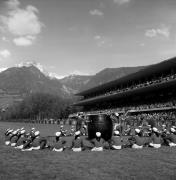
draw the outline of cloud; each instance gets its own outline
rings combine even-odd
[[[5,28],[1,25],[1,22],[2,20],[0,15],[0,32],[5,32]]]
[[[145,43],[140,43],[139,46],[144,47],[145,45]]]
[[[95,41],[97,46],[100,47],[112,47],[112,43],[111,39],[103,36],[97,35],[93,37],[95,38],[94,39]]]
[[[4,35],[2,38],[2,41],[7,42],[9,41]]]
[[[149,29],[145,31],[145,36],[152,38],[154,37],[161,36],[166,37],[164,38],[169,38],[170,36],[170,27],[168,27],[164,25],[163,24],[161,28],[151,29]]]
[[[24,45],[26,46],[27,44],[30,45],[33,43],[36,38],[37,35],[41,33],[41,28],[42,30],[43,25],[40,21],[38,17],[39,10],[35,7],[30,5],[26,6],[24,9],[20,8],[20,2],[17,0],[11,0],[7,2],[8,13],[7,16],[1,15],[0,18],[4,28],[13,35],[15,36],[14,41],[13,41],[16,45],[20,44],[24,44],[20,42],[25,42]],[[33,38],[29,38],[29,36],[35,37]]]
[[[18,46],[28,46],[32,45],[34,41],[36,38],[35,36],[26,36],[22,37],[14,38],[13,42]]]
[[[3,22],[6,26],[9,32],[13,34],[14,35],[24,36],[25,35],[36,35],[40,33],[41,31],[41,24],[38,20],[38,18],[36,14],[35,13],[34,9],[30,6],[28,6],[25,10],[21,9],[17,9],[13,11],[10,12],[8,17],[2,17]]]
[[[95,38],[93,39],[97,40],[101,39],[101,36],[99,35],[97,35],[93,37]]]
[[[4,58],[9,58],[7,57],[11,56],[11,54],[9,50],[5,49],[0,51],[0,56]]]
[[[20,4],[21,3],[17,0],[10,0],[6,2],[7,5],[9,9],[13,9],[18,8],[18,7]]]
[[[105,14],[103,12],[97,9],[93,9],[95,10],[90,10],[89,13],[94,16],[103,16]]]
[[[120,5],[125,4],[130,2],[132,0],[113,0],[114,2],[115,3]]]
[[[151,30],[147,30],[146,29],[145,36],[149,37],[153,38],[151,37],[156,37],[157,35],[157,31],[154,29],[149,29]]]

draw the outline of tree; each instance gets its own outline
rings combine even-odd
[[[72,112],[72,107],[71,109],[70,104],[71,102],[60,97],[56,95],[52,95],[47,93],[36,93],[32,94],[28,95],[30,96],[25,97],[23,101],[19,104],[15,106],[10,107],[8,111],[9,117],[9,118],[16,119],[36,119],[40,120],[46,118],[60,119],[61,118],[67,118],[70,113]]]

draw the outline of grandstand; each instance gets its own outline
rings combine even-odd
[[[83,98],[78,102],[73,105],[75,106],[79,106],[83,107],[83,112],[98,112],[115,111],[121,113],[129,113],[146,112],[150,111],[154,112],[159,111],[176,111],[175,103],[176,105],[176,90],[175,92],[176,84],[176,56],[174,58],[167,60],[161,62],[153,65],[148,66],[145,68],[137,72],[118,79],[95,87],[78,93],[77,96],[81,96]]]

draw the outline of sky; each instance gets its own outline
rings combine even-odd
[[[49,72],[61,77],[71,74],[76,74],[91,75],[96,73],[105,68],[111,68],[147,65],[159,62],[175,56],[176,54],[176,0],[0,0],[0,70],[17,65],[23,62],[33,61],[41,65]]]

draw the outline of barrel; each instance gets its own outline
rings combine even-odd
[[[96,132],[101,132],[102,138],[105,138],[103,139],[107,140],[111,139],[112,135],[113,128],[113,124],[111,119],[109,115],[105,114],[99,114],[97,115],[88,115],[87,119],[88,125],[88,138],[91,139],[95,138],[96,136]]]

